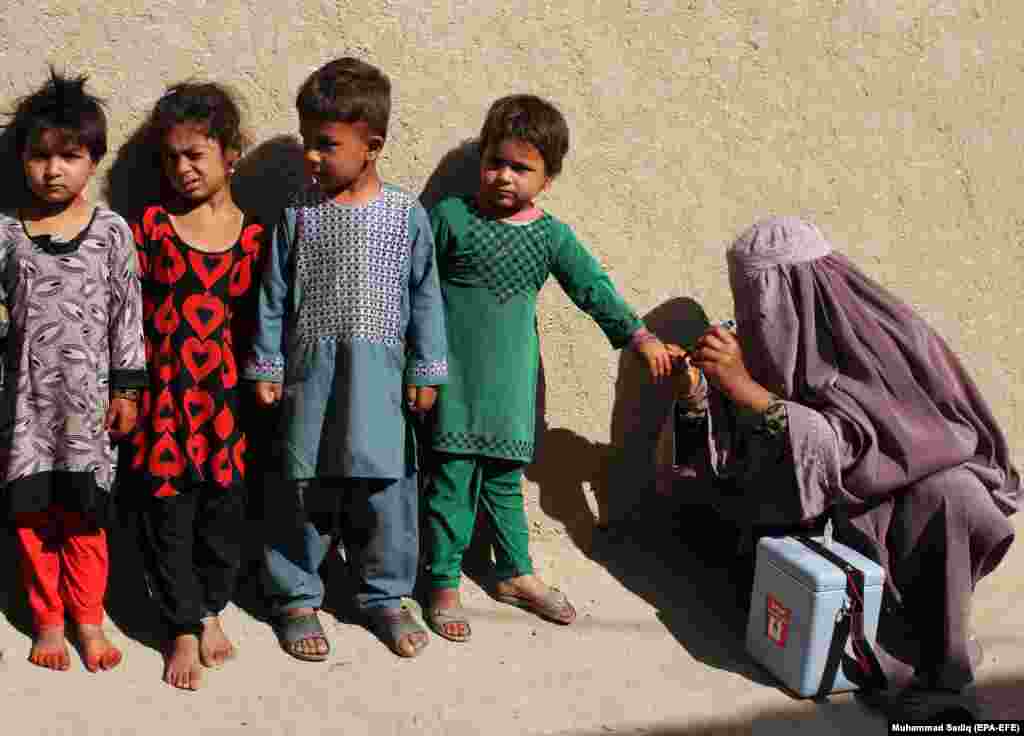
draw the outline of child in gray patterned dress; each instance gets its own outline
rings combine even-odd
[[[297,100],[306,160],[315,183],[286,208],[276,228],[260,295],[259,320],[254,353],[243,374],[256,382],[257,397],[266,405],[282,402],[284,474],[292,483],[285,491],[267,494],[268,517],[281,520],[268,526],[265,554],[266,586],[282,647],[295,658],[320,662],[330,648],[315,611],[323,602],[324,587],[317,570],[329,548],[319,531],[336,532],[334,520],[344,518],[345,541],[358,581],[357,604],[380,637],[400,656],[414,657],[426,646],[428,633],[411,610],[418,555],[418,494],[415,442],[408,418],[432,408],[437,385],[447,380],[447,348],[443,310],[429,221],[413,195],[381,181],[376,166],[385,139],[390,108],[390,81],[377,68],[346,57],[326,64],[302,85]],[[328,513],[328,529],[314,526],[317,511]],[[286,505],[272,513],[270,503]]]
[[[106,149],[106,119],[99,101],[84,91],[85,77],[69,79],[54,73],[43,87],[20,101],[11,124],[26,183],[23,201],[14,213],[0,215],[0,302],[9,314],[6,384],[2,393],[4,423],[0,431],[0,481],[3,485],[4,514],[12,521],[21,553],[23,578],[37,631],[29,658],[32,663],[55,670],[67,670],[71,663],[64,635],[65,611],[73,618],[85,666],[91,671],[112,669],[121,661],[121,653],[105,636],[102,627],[109,558],[105,533],[116,457],[113,441],[129,433],[136,423],[138,388],[146,383],[140,288],[131,231],[121,217],[84,199],[86,187]]]

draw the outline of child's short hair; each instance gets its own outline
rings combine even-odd
[[[107,122],[102,100],[84,91],[88,76],[66,77],[51,67],[49,80],[38,90],[20,99],[6,127],[13,130],[15,150],[18,157],[22,157],[27,147],[46,131],[53,130],[64,132],[65,143],[85,146],[93,162],[98,163],[107,151]]]
[[[223,151],[232,150],[242,154],[248,142],[243,131],[241,110],[231,91],[223,85],[211,82],[188,81],[172,85],[157,102],[150,116],[148,125],[154,151],[158,152],[167,133],[176,125],[190,123],[204,126],[206,137],[218,141]]]
[[[554,177],[561,172],[563,160],[569,148],[569,130],[565,118],[554,105],[535,95],[517,94],[500,98],[490,106],[480,134],[480,146],[482,151],[492,144],[497,144],[508,138],[522,139],[538,149],[544,161],[547,176]]]
[[[386,139],[391,105],[391,84],[389,78],[379,69],[358,59],[346,57],[329,62],[310,75],[299,89],[296,100],[296,107],[300,118],[348,123],[365,122],[372,132]]]

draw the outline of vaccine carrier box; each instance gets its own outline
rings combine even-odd
[[[755,576],[746,637],[746,647],[751,656],[779,679],[790,690],[802,697],[858,689],[858,685],[848,679],[843,666],[826,668],[835,633],[849,630],[849,611],[853,604],[847,593],[847,575],[839,566],[793,537],[777,538],[764,537],[757,545]],[[884,571],[878,564],[840,543],[815,537],[830,551],[864,573],[863,616],[865,638],[874,648],[882,599]],[[840,644],[845,651],[842,659],[849,661],[852,633]],[[822,684],[826,676],[833,682]]]

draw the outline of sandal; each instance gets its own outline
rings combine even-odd
[[[408,654],[399,646],[402,639],[408,635],[421,633],[429,637],[429,631],[424,626],[420,619],[422,612],[418,604],[411,599],[403,598],[399,608],[375,609],[367,613],[370,628],[399,657],[410,658],[418,656],[429,643],[429,639],[425,638],[418,642],[412,641],[413,650],[412,654]]]
[[[461,605],[447,608],[430,608],[426,616],[426,622],[432,631],[443,638],[455,642],[468,642],[471,637],[470,625],[464,613],[465,609]],[[465,633],[461,635],[449,634],[444,627],[453,624],[462,624],[465,628]]]
[[[500,602],[530,611],[544,619],[562,625],[569,625],[576,619],[576,611],[564,593],[557,588],[552,587],[544,597],[539,600],[515,594],[505,594],[499,593],[494,596]]]
[[[284,651],[299,660],[313,662],[325,661],[330,653],[330,643],[316,613],[299,616],[289,616],[285,614],[280,615],[273,624],[274,630]],[[327,644],[327,651],[321,654],[301,652],[296,647],[297,643],[321,638]]]

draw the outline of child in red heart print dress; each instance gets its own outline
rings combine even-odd
[[[186,83],[174,86],[157,103],[148,124],[151,147],[159,157],[166,195],[133,225],[142,277],[146,350],[151,384],[142,396],[140,429],[134,434],[132,466],[141,482],[140,537],[148,586],[170,631],[164,680],[177,688],[198,689],[203,666],[219,666],[235,653],[217,617],[232,596],[240,564],[243,537],[246,454],[237,357],[247,353],[255,312],[255,283],[259,274],[265,234],[263,225],[236,207],[228,183],[243,146],[238,107],[224,88],[210,83]]]

